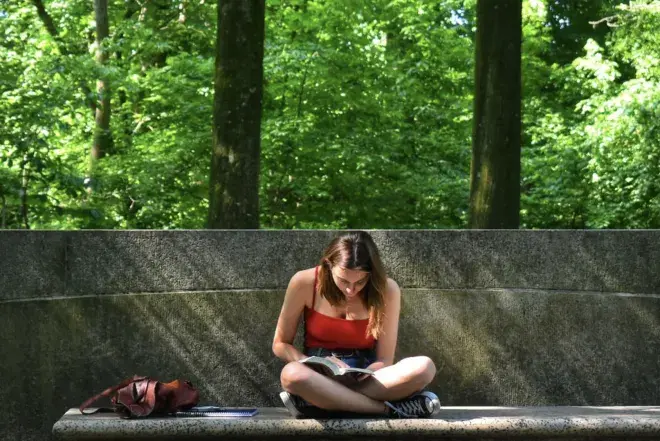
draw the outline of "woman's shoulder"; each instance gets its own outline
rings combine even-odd
[[[298,271],[291,277],[291,281],[290,283],[306,285],[313,286],[316,275],[316,267],[310,268]]]
[[[400,296],[401,292],[400,293],[400,288],[397,282],[394,280],[388,277],[387,280],[387,291],[386,293],[388,297],[393,296]]]
[[[305,304],[311,302],[313,290],[314,290],[315,272],[315,267],[307,269],[301,270],[295,273],[291,278],[289,284],[289,290],[293,291],[305,299]]]

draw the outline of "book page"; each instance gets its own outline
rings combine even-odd
[[[366,374],[373,375],[374,371],[368,370],[370,369],[348,367],[350,368],[340,368],[340,373],[342,374],[349,373],[362,374]]]
[[[340,374],[340,369],[336,364],[331,361],[327,359],[322,357],[312,356],[299,361],[304,364],[305,364],[314,370],[322,374],[327,376],[331,376]]]

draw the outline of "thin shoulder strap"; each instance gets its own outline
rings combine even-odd
[[[316,266],[315,269],[315,275],[313,289],[313,295],[311,309],[314,309],[315,300],[316,290],[318,278],[318,266]]]
[[[314,282],[312,292],[313,292],[311,308],[305,310],[305,314],[303,314],[303,322],[304,320],[303,329],[304,335],[302,336],[306,346],[307,339],[307,329],[308,331],[307,320],[308,312],[314,312],[314,307],[316,291],[316,287],[318,279],[318,266],[316,266],[315,271]],[[308,348],[305,346],[304,349],[304,353],[307,353]]]

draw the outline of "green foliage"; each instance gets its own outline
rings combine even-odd
[[[660,1],[620,4],[614,9],[604,9],[592,21],[597,22],[596,27],[607,27],[607,23],[615,26],[600,45],[596,39],[587,39],[581,56],[564,65],[545,62],[543,45],[536,45],[527,54],[527,61],[532,55],[539,74],[526,84],[525,115],[524,121],[526,140],[523,152],[523,175],[522,218],[524,227],[563,228],[657,228],[660,224],[660,204],[657,180],[659,146],[657,126],[660,93],[658,67],[660,60],[657,27],[660,23]],[[527,32],[543,32],[538,24]],[[604,35],[602,30],[594,35]]]
[[[657,34],[657,28],[660,24],[660,2],[635,2],[630,5],[622,5],[619,20],[620,25],[605,48],[600,48],[593,42],[589,43],[586,56],[573,63],[580,74],[586,77],[586,83],[596,91],[579,104],[578,108],[585,116],[585,143],[592,153],[588,169],[592,177],[592,197],[590,226],[597,228],[660,228],[660,141],[660,39]],[[634,76],[623,81],[616,81],[622,76],[617,68],[619,64],[611,59],[626,63],[634,72]]]
[[[262,228],[463,228],[466,224],[472,127],[473,49],[475,0],[272,0],[267,1],[260,197]],[[211,139],[216,15],[215,2],[196,0],[109,0],[110,36],[106,43],[111,57],[102,69],[94,61],[94,12],[89,0],[43,1],[53,26],[49,30],[32,0],[17,0],[0,4],[0,224],[8,228],[144,228],[203,228],[207,213]],[[524,0],[523,87],[522,228],[660,228],[660,127],[660,34],[660,1],[570,0]],[[95,81],[102,74],[110,79],[114,150],[96,164],[92,180],[89,159],[94,127]]]
[[[93,58],[94,30],[93,11],[89,2],[75,2],[65,6],[59,2],[43,2],[58,35],[50,34],[32,2],[22,1],[0,10],[0,33],[11,36],[0,49],[0,94],[0,118],[4,118],[0,159],[6,167],[0,170],[0,191],[5,197],[5,227],[24,227],[21,193],[28,194],[26,202],[30,228],[202,228],[206,212],[208,150],[211,140],[211,116],[213,76],[214,7],[196,2],[145,3],[147,9],[140,9],[137,2],[110,2],[111,32],[108,48],[112,56],[104,68],[112,89],[112,128],[116,150],[99,162],[92,182],[89,175],[89,155],[94,127],[94,114],[85,101],[94,98],[95,81],[100,72]]]
[[[467,207],[467,182],[469,170],[470,103],[471,83],[471,40],[446,26],[451,12],[447,7],[420,1],[358,1],[281,3],[269,8],[265,70],[268,81],[264,105],[262,157],[262,225],[276,228],[441,228],[462,224]]]

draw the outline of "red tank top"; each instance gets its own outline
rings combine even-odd
[[[367,336],[366,331],[369,319],[353,320],[343,319],[326,315],[313,309],[314,305],[318,272],[318,267],[316,267],[313,292],[312,308],[305,307],[305,347],[310,348],[341,349],[370,349],[374,347],[375,340],[372,335]]]

